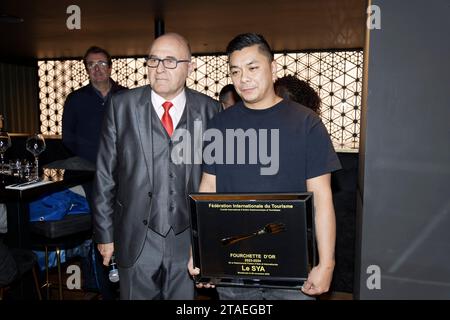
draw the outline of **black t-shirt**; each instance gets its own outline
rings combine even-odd
[[[306,192],[306,179],[319,176],[340,169],[340,163],[332,145],[329,135],[321,120],[314,112],[299,104],[284,100],[270,108],[262,110],[249,109],[241,102],[216,115],[209,125],[210,130],[206,131],[205,140],[204,157],[203,171],[216,176],[216,189],[217,193],[234,192]],[[235,135],[241,136],[246,132],[245,145],[236,141]],[[209,134],[215,138],[206,138]],[[219,132],[223,136],[218,138]]]

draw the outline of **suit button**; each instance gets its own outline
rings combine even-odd
[[[152,193],[150,192],[148,192],[148,197],[151,198],[152,198]]]
[[[172,205],[170,205],[169,208],[170,211],[173,211],[174,210],[174,206]]]
[[[174,193],[173,189],[172,191],[171,189],[169,192],[170,195],[173,195]]]
[[[169,173],[169,177],[172,178],[174,177],[173,173]]]
[[[142,221],[145,226],[147,226],[148,222],[147,220],[144,220]]]

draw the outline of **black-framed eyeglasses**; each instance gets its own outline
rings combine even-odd
[[[94,66],[97,66],[104,69],[108,67],[110,67],[109,66],[108,62],[104,61],[99,61],[95,62],[87,62],[86,66],[88,69],[92,69],[96,67]]]
[[[156,68],[158,67],[160,62],[162,62],[164,67],[168,69],[174,69],[177,67],[178,63],[189,62],[191,61],[189,60],[179,60],[172,58],[167,58],[161,59],[154,57],[149,57],[147,58],[146,59],[146,65],[151,68]]]

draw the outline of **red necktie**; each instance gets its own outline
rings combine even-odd
[[[161,119],[162,123],[162,124],[166,130],[170,138],[173,132],[173,124],[172,119],[169,113],[169,109],[174,105],[169,101],[167,101],[162,104],[162,105],[164,109],[164,112]]]

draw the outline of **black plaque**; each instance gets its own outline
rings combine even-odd
[[[313,200],[312,193],[266,194],[223,194],[198,193],[189,195],[191,215],[193,257],[194,265],[202,271],[195,281],[212,283],[216,285],[231,286],[253,286],[298,289],[307,278],[309,271],[315,264],[316,250],[313,223],[314,219]]]

